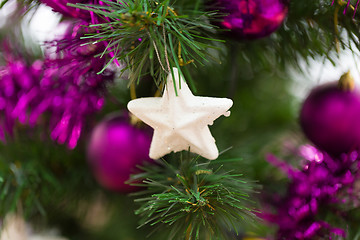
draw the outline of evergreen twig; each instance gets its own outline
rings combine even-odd
[[[256,218],[255,211],[252,206],[250,194],[254,191],[254,184],[247,182],[243,179],[241,174],[223,171],[221,165],[216,167],[216,163],[221,163],[221,159],[214,162],[203,162],[197,158],[183,157],[182,155],[180,160],[176,159],[170,163],[165,160],[161,160],[158,165],[151,165],[146,167],[142,167],[143,173],[133,176],[133,182],[138,182],[141,178],[143,183],[132,183],[135,185],[146,187],[146,190],[133,194],[138,199],[134,200],[142,206],[135,212],[142,217],[140,227],[148,224],[160,228],[165,225],[170,227],[169,239],[201,239],[206,232],[208,239],[217,239],[220,237],[226,237],[232,231],[238,233],[237,231],[241,223],[254,220]]]
[[[212,42],[221,41],[208,37],[214,27],[206,21],[207,17],[212,13],[206,14],[205,12],[193,11],[188,15],[179,14],[171,5],[169,0],[158,1],[152,0],[142,0],[118,1],[116,2],[104,0],[105,5],[73,4],[67,5],[91,11],[98,15],[103,19],[103,23],[89,25],[94,30],[85,37],[94,41],[107,41],[109,45],[106,51],[114,53],[114,58],[126,63],[126,67],[121,71],[130,70],[130,84],[133,82],[138,82],[143,75],[151,74],[159,87],[166,77],[171,71],[172,67],[177,67],[182,75],[180,67],[188,64],[203,63],[209,61],[209,48],[215,48]]]

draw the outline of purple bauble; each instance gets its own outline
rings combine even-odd
[[[315,88],[306,99],[302,107],[300,115],[300,124],[306,136],[316,145],[321,149],[332,155],[339,155],[343,153],[347,153],[360,147],[360,94],[356,91],[342,90],[338,88],[337,83],[330,83]]]
[[[269,35],[279,28],[287,15],[288,9],[288,0],[212,0],[209,8],[212,10],[218,10],[220,14],[225,16],[220,18],[220,22],[215,22],[213,23],[224,29],[229,29],[228,35],[241,40],[244,39],[255,39],[264,37]]]
[[[149,151],[152,135],[151,130],[147,129],[139,129],[129,123],[129,120],[127,116],[116,116],[102,122],[93,130],[87,152],[89,161],[98,182],[104,187],[111,190],[122,192],[130,192],[136,190],[136,188],[124,183],[129,179],[130,175],[136,170],[136,166],[141,164],[145,161],[152,161],[149,157]]]

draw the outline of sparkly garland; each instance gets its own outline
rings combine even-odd
[[[348,154],[344,154],[336,158],[330,156],[326,153],[319,150],[314,147],[308,145],[302,147],[300,153],[305,160],[306,158],[306,163],[300,171],[296,169],[272,155],[267,155],[267,161],[281,170],[286,173],[291,181],[288,188],[287,195],[279,199],[275,205],[277,212],[276,214],[268,213],[261,214],[261,217],[271,223],[278,225],[277,239],[313,239],[317,237],[331,239],[331,235],[346,237],[345,229],[337,228],[332,226],[328,223],[319,219],[320,210],[325,209],[326,211],[336,204],[341,205],[350,203],[354,205],[358,204],[356,195],[355,186],[356,181],[360,179],[360,175],[358,170],[360,166],[360,156],[358,150]]]

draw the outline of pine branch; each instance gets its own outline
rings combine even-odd
[[[144,173],[133,176],[133,184],[148,188],[141,192],[132,194],[138,198],[134,201],[142,205],[135,213],[142,217],[140,227],[147,225],[155,226],[155,229],[162,228],[165,226],[170,226],[169,239],[201,239],[206,236],[209,239],[226,239],[227,234],[231,231],[237,232],[238,228],[246,222],[251,222],[255,220],[256,216],[250,199],[250,195],[254,190],[254,184],[247,182],[243,179],[241,174],[223,171],[221,165],[217,167],[215,166],[223,161],[219,160],[211,162],[201,160],[197,158],[184,157],[188,153],[184,153],[179,159],[173,159],[170,163],[165,160],[159,161],[159,165],[152,165],[143,167]],[[142,180],[142,183],[134,183],[139,181]]]
[[[271,72],[283,71],[295,66],[299,70],[304,69],[302,64],[305,60],[308,64],[310,59],[328,60],[335,65],[338,59],[337,46],[339,46],[340,52],[345,49],[349,49],[354,52],[360,49],[359,40],[360,32],[359,28],[360,18],[359,12],[353,18],[353,12],[350,8],[345,15],[343,12],[345,6],[341,6],[338,10],[338,19],[337,23],[338,33],[336,33],[335,24],[336,22],[334,18],[337,4],[331,5],[331,1],[316,0],[312,1],[289,1],[289,9],[288,16],[281,28],[276,31],[268,37],[255,40],[247,40],[236,38],[226,38],[226,43],[227,51],[221,52],[220,59],[225,62],[232,50],[232,46],[236,45],[238,50],[235,54],[237,57],[238,72],[249,71],[259,71],[265,69]],[[225,13],[219,9],[216,16],[221,19]],[[219,35],[222,32],[218,31]]]
[[[25,217],[38,221],[54,211],[60,209],[64,213],[73,212],[77,209],[79,200],[86,199],[85,195],[92,196],[93,190],[99,188],[95,185],[91,174],[84,164],[83,154],[81,150],[77,151],[69,151],[63,146],[56,146],[50,141],[41,141],[38,135],[42,134],[43,128],[40,128],[35,131],[31,130],[24,130],[17,132],[16,136],[9,140],[6,145],[0,144],[0,216],[4,216],[9,212],[18,210],[18,206],[22,206]]]
[[[162,1],[146,0],[141,0],[121,1],[115,2],[104,0],[105,5],[98,6],[83,4],[70,4],[68,5],[91,11],[101,17],[98,24],[93,24],[89,26],[94,30],[86,37],[95,41],[106,41],[108,44],[107,52],[114,55],[113,59],[117,59],[122,62],[126,63],[126,68],[121,71],[130,70],[130,83],[139,81],[142,76],[149,74],[155,79],[157,86],[161,85],[173,67],[179,68],[187,64],[202,64],[209,61],[209,48],[215,48],[211,42],[219,41],[208,36],[214,28],[206,20],[209,14],[197,11],[193,11],[188,15],[179,14],[171,5],[169,0]]]
[[[2,0],[0,3],[0,8],[1,8],[10,0]]]

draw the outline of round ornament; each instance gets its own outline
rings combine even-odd
[[[88,159],[93,170],[95,177],[100,184],[104,187],[111,190],[123,192],[130,192],[136,190],[136,188],[124,183],[129,179],[130,175],[136,170],[136,166],[141,164],[145,161],[152,161],[149,157],[149,151],[152,135],[150,129],[139,129],[129,123],[129,118],[126,116],[118,116],[120,115],[105,120],[96,126],[92,132],[87,151]]]
[[[343,90],[339,88],[337,83],[330,83],[318,87],[313,90],[312,91],[303,104],[300,114],[300,124],[306,136],[316,145],[321,149],[332,155],[339,155],[343,153],[347,153],[360,147],[360,126],[359,122],[360,116],[360,93],[354,90]]]
[[[269,35],[279,28],[287,15],[288,9],[288,0],[212,0],[209,8],[212,10],[217,10],[224,17],[220,17],[219,21],[213,23],[221,28],[230,30],[227,35],[241,40],[244,39],[255,39],[264,37]]]

